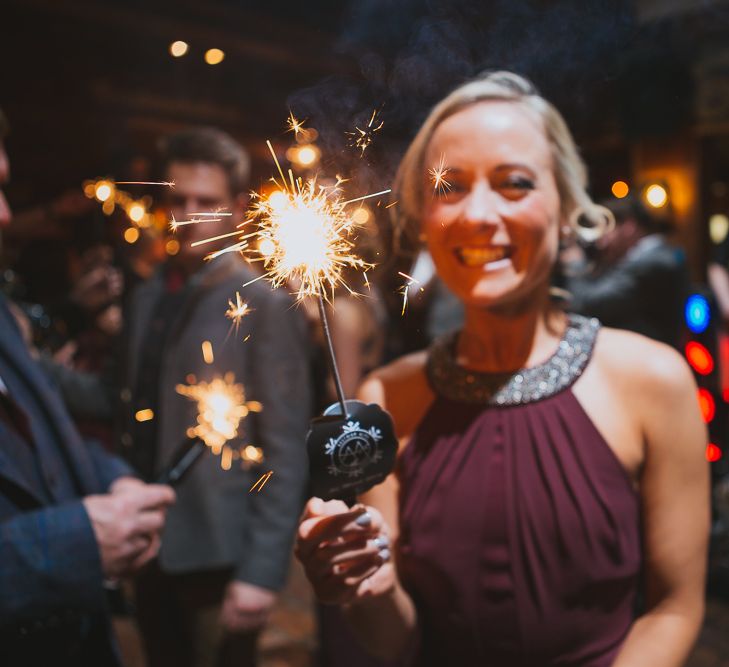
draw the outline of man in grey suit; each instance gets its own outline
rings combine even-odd
[[[264,410],[243,420],[241,444],[250,443],[263,448],[264,466],[245,469],[236,462],[230,470],[222,470],[220,457],[207,454],[177,488],[178,501],[169,513],[158,561],[137,582],[137,607],[150,667],[212,664],[244,666],[254,663],[256,638],[285,580],[296,522],[304,494],[307,468],[304,440],[310,413],[310,390],[305,323],[286,292],[273,290],[263,281],[244,286],[257,276],[235,252],[205,263],[204,257],[216,244],[192,247],[193,241],[231,231],[245,217],[248,156],[231,137],[217,130],[206,128],[183,132],[168,138],[163,151],[164,179],[176,183],[168,192],[170,211],[178,221],[190,218],[194,213],[221,211],[220,219],[178,228],[180,251],[132,295],[128,317],[128,379],[121,398],[126,399],[129,429],[122,435],[123,448],[142,475],[153,480],[169,462],[189,427],[196,425],[196,405],[175,390],[193,375],[200,382],[231,372],[245,388],[247,399],[261,402]],[[225,315],[229,300],[235,301],[237,291],[252,310],[236,329]],[[262,491],[249,493],[250,486],[268,469],[274,473]],[[206,364],[200,349],[204,340],[211,343],[215,361]],[[139,422],[132,417],[141,410],[151,410],[155,418]]]

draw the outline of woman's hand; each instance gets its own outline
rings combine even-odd
[[[387,526],[378,510],[364,505],[357,505],[350,509],[340,500],[324,501],[318,498],[311,498],[307,504],[302,517],[297,536],[296,555],[302,563],[318,599],[325,604],[347,604],[389,593],[395,587],[395,572],[390,560],[390,546]]]

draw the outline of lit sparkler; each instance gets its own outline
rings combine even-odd
[[[388,193],[387,190],[343,201],[337,187],[327,188],[317,185],[315,178],[304,182],[300,179],[295,179],[290,171],[287,181],[269,141],[268,146],[279,172],[282,182],[274,181],[279,189],[255,204],[252,217],[258,224],[257,237],[258,260],[263,261],[265,272],[262,277],[267,277],[274,287],[289,284],[298,285],[296,294],[298,301],[309,295],[317,297],[321,321],[328,344],[330,365],[343,415],[346,415],[346,406],[329,330],[324,300],[339,285],[353,293],[342,277],[346,267],[365,271],[372,266],[354,254],[354,244],[351,237],[356,224],[345,208],[349,204]]]
[[[436,194],[443,195],[447,193],[451,189],[452,185],[445,177],[450,170],[449,168],[445,166],[445,156],[441,153],[439,163],[436,167],[432,167],[427,170],[429,174]]]
[[[233,373],[229,372],[222,377],[216,377],[211,381],[177,385],[176,391],[189,399],[197,402],[198,413],[197,424],[189,429],[188,436],[201,439],[217,455],[221,455],[221,466],[228,470],[233,460],[251,461],[260,462],[261,454],[258,448],[249,445],[236,449],[226,446],[228,442],[239,436],[240,422],[251,412],[259,412],[263,409],[260,403],[246,400],[245,391],[242,384],[236,383]]]
[[[266,141],[281,179],[271,179],[278,189],[267,195],[253,194],[255,202],[249,218],[238,225],[236,231],[197,241],[190,245],[195,246],[237,236],[236,243],[210,254],[207,258],[211,259],[224,253],[246,251],[256,253],[251,259],[263,262],[264,273],[243,286],[267,277],[274,288],[284,285],[296,285],[296,297],[299,301],[309,295],[318,298],[320,316],[328,344],[330,365],[343,415],[347,415],[345,401],[329,331],[324,301],[339,285],[354,293],[344,280],[344,270],[350,268],[364,272],[372,266],[354,253],[353,232],[358,224],[345,208],[350,204],[389,193],[390,189],[346,200],[342,199],[339,185],[345,181],[339,175],[333,188],[318,185],[315,178],[304,181],[289,170],[286,178],[270,141]],[[359,130],[358,144],[363,152],[371,141],[371,135],[382,127],[382,122],[376,124],[376,109],[365,131]],[[302,131],[302,123],[290,113],[288,121],[289,127],[294,132]],[[239,306],[230,301],[228,313],[232,320]],[[247,233],[239,228],[256,223],[255,230]],[[248,240],[255,237],[257,242],[249,244]]]
[[[378,119],[378,109],[373,110],[369,121],[366,126],[362,128],[355,126],[355,132],[346,132],[350,137],[350,144],[360,150],[360,157],[362,157],[367,149],[372,143],[374,138],[374,134],[380,130],[384,126],[384,121]]]

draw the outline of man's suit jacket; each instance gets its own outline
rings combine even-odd
[[[11,442],[19,436],[8,424],[0,420],[0,633],[5,641],[12,641],[14,632],[27,637],[35,643],[43,642],[47,630],[61,626],[70,618],[95,617],[105,625],[107,612],[99,552],[90,521],[80,498],[86,495],[105,492],[115,479],[132,471],[124,462],[106,453],[99,447],[83,442],[53,386],[30,356],[4,298],[0,294],[0,377],[3,369],[23,379],[25,396],[31,396],[33,400],[14,398],[34,428],[44,428],[66,464],[54,468],[49,461],[43,461],[42,474],[49,480],[72,477],[71,482],[79,493],[77,498],[60,500],[53,497],[53,483],[41,489],[37,480],[22,469],[12,455]],[[107,632],[103,655],[108,664],[115,664],[114,650]],[[1,657],[8,646],[0,646]]]
[[[305,321],[284,290],[273,291],[262,281],[241,287],[256,276],[238,257],[228,253],[208,264],[191,278],[191,287],[173,322],[163,350],[157,392],[157,432],[156,473],[163,469],[185,437],[187,429],[196,424],[197,404],[175,391],[192,374],[201,381],[233,371],[236,381],[244,385],[248,400],[258,401],[264,406],[261,414],[249,414],[241,424],[243,436],[236,444],[250,443],[263,448],[264,463],[245,471],[235,461],[231,470],[221,470],[220,457],[208,454],[197,463],[177,489],[177,502],[168,510],[159,559],[164,572],[189,572],[232,566],[236,579],[273,590],[281,589],[287,572],[294,533],[303,502],[307,473],[307,461],[304,441],[312,404],[308,361],[309,349]],[[166,287],[162,271],[137,289],[130,303],[127,367],[129,374],[125,395],[133,400],[144,340],[155,328],[156,306]],[[237,329],[225,315],[229,299],[235,300],[236,290],[252,309]],[[274,472],[262,491],[249,493],[249,489],[262,474],[270,470]],[[214,363],[204,363],[200,345],[206,340],[213,344]],[[144,406],[131,404],[127,413],[131,416]],[[128,448],[132,454],[136,444],[127,437]]]
[[[654,234],[641,238],[616,265],[596,276],[570,278],[566,286],[572,297],[570,310],[584,315],[598,318],[607,326],[634,331],[678,348],[683,324],[683,305],[689,289],[689,278],[685,256],[681,250],[669,244],[663,235]]]

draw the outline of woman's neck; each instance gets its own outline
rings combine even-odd
[[[544,362],[555,350],[565,325],[565,316],[551,307],[547,292],[540,298],[531,298],[529,307],[490,309],[466,306],[465,325],[458,339],[457,350],[457,361],[459,365],[481,372],[510,372]]]

